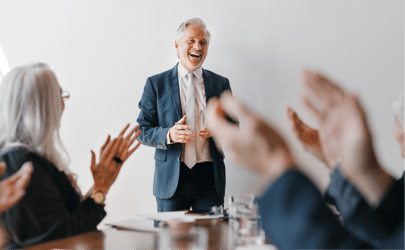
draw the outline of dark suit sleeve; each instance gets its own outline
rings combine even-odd
[[[326,192],[324,197],[325,201],[335,204],[342,216],[345,227],[360,238],[370,243],[378,248],[403,248],[403,240],[401,245],[395,245],[395,236],[396,232],[403,231],[404,227],[404,213],[403,215],[404,208],[403,199],[404,195],[403,186],[403,177],[399,180],[394,182],[390,190],[377,209],[370,207],[353,185],[346,180],[338,168],[336,168],[331,177],[331,183]]]
[[[157,93],[156,89],[153,85],[152,78],[148,78],[144,88],[144,91],[141,100],[138,105],[140,109],[140,113],[138,117],[137,121],[140,126],[142,133],[139,139],[143,144],[147,146],[156,147],[160,149],[167,149],[166,140],[166,136],[170,128],[159,127],[158,113],[157,100]]]
[[[11,155],[5,159],[7,164],[7,173],[2,178],[12,175],[19,170],[24,162],[29,161],[33,162],[34,170],[29,185],[27,186],[26,193],[22,200],[8,211],[1,215],[2,221],[11,238],[10,247],[18,247],[71,236],[87,232],[96,230],[96,227],[105,216],[104,206],[97,204],[90,198],[88,198],[82,202],[76,202],[76,204],[70,212],[65,205],[72,201],[62,199],[62,196],[54,180],[51,176],[45,169],[44,162],[28,151],[20,151],[15,154]],[[65,190],[73,190],[70,185],[70,188]]]
[[[291,171],[286,173],[276,181],[260,200],[260,212],[262,219],[262,224],[268,238],[279,248],[295,249],[302,248],[373,248],[365,242],[351,234],[339,223],[337,219],[325,204],[320,194],[312,182],[299,172],[295,171]]]

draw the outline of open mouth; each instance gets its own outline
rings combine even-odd
[[[190,53],[190,57],[191,56],[195,58],[200,58],[201,57],[201,53]]]

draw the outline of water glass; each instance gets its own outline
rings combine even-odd
[[[260,216],[258,212],[258,199],[253,195],[241,195],[237,196],[229,196],[229,220],[230,232],[234,240],[237,245],[250,245],[255,244],[260,245],[264,243],[265,239],[265,235],[262,229],[261,220]]]

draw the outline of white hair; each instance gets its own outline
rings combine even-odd
[[[207,30],[205,22],[202,19],[198,18],[192,18],[188,20],[180,24],[180,25],[177,30],[176,37],[176,41],[179,43],[184,34],[184,32],[187,26],[190,25],[198,25],[202,27],[203,27],[206,32],[208,39],[208,44],[209,44],[211,37],[211,35],[209,31]]]
[[[396,102],[393,103],[392,107],[392,111],[395,117],[398,113],[400,117],[400,119],[399,121],[401,126],[404,127],[404,94],[401,94]]]
[[[37,153],[46,158],[56,166],[60,171],[64,171],[73,185],[77,190],[76,175],[72,174],[68,168],[69,162],[69,157],[60,139],[59,130],[62,112],[62,104],[61,89],[55,75],[46,64],[40,63],[34,63],[12,69],[4,78],[0,88],[0,150],[5,150],[9,148],[18,146],[26,148]]]

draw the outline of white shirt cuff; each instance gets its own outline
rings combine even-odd
[[[166,138],[166,145],[170,145],[175,143],[174,142],[170,140],[170,136],[169,136],[171,128],[170,128],[167,133]]]

